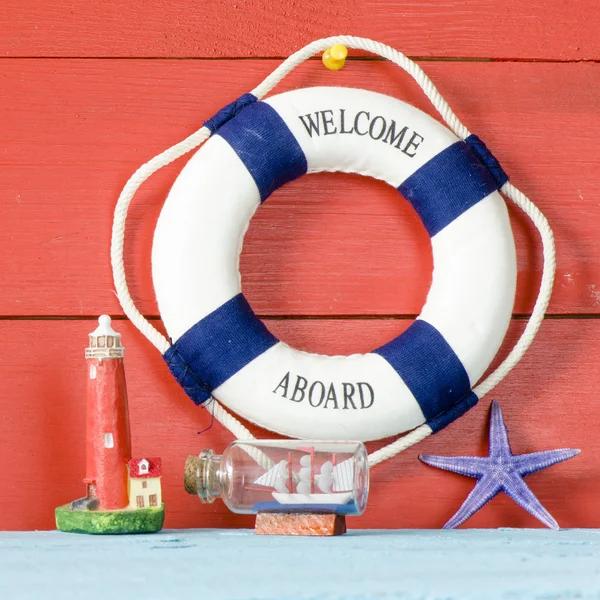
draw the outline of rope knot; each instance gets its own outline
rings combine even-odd
[[[251,93],[246,93],[221,109],[212,117],[205,122],[204,126],[210,130],[211,134],[215,133],[218,129],[238,114],[245,107],[257,101],[257,97]]]
[[[499,162],[479,137],[474,134],[471,134],[464,140],[475,152],[484,166],[488,169],[497,184],[499,189],[510,179],[501,166]]]

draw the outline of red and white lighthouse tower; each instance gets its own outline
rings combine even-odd
[[[127,463],[131,456],[131,443],[127,394],[123,359],[124,353],[119,334],[112,329],[110,316],[101,315],[97,329],[89,335],[89,346],[85,352],[88,368],[86,429],[86,477],[84,481],[88,487],[88,500],[92,501],[97,499],[97,508],[101,510],[123,509],[129,505]]]

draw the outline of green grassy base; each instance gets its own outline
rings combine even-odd
[[[164,521],[165,511],[163,502],[161,507],[130,510],[104,511],[73,510],[70,504],[61,506],[55,509],[56,525],[58,529],[65,532],[95,534],[121,534],[150,533],[160,531]]]

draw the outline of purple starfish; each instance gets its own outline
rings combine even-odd
[[[445,470],[450,471],[478,479],[477,484],[454,516],[444,525],[444,529],[456,528],[468,519],[502,490],[517,503],[551,529],[559,529],[557,522],[543,506],[524,481],[523,477],[569,459],[581,452],[577,449],[560,449],[513,456],[510,446],[507,429],[503,419],[501,408],[497,401],[493,401],[491,407],[489,445],[489,457],[446,457],[421,454],[420,459],[427,464]]]

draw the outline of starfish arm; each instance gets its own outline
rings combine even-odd
[[[520,455],[512,457],[515,470],[523,477],[569,459],[580,453],[579,449],[557,449]]]
[[[508,435],[508,431],[504,422],[501,408],[498,402],[494,399],[491,406],[489,444],[489,457],[509,456],[512,455]]]
[[[527,511],[548,527],[554,530],[559,530],[558,524],[552,516],[544,507],[527,485],[521,476],[517,472],[512,472],[506,477],[502,487],[505,493]]]
[[[488,461],[488,457],[469,457],[465,456],[453,457],[449,457],[430,455],[419,455],[421,461],[431,466],[448,471],[471,477],[478,478],[482,476],[485,471],[485,466]]]
[[[489,476],[485,476],[477,482],[474,488],[459,509],[443,527],[445,529],[450,529],[458,527],[484,506],[488,502],[500,492],[502,488],[495,478]]]

